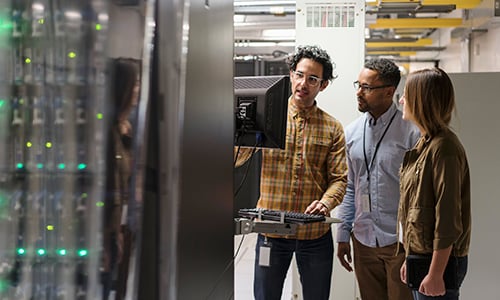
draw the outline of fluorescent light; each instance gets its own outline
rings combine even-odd
[[[295,29],[266,29],[262,30],[262,36],[265,37],[286,37],[290,38],[291,37],[295,37],[296,32]]]
[[[295,42],[235,42],[234,45],[236,47],[275,47],[279,46],[284,47],[291,47],[295,46]]]
[[[234,23],[243,23],[246,17],[245,15],[234,15],[233,19]]]
[[[286,5],[295,5],[297,1],[284,0],[280,1],[276,0],[272,1],[236,1],[234,2],[234,6],[267,6]]]
[[[275,42],[237,42],[239,43],[235,43],[235,47],[274,47],[278,44]]]
[[[365,34],[365,39],[369,39],[371,37],[370,33],[370,29],[369,28],[365,28],[364,32],[365,30],[364,36]]]
[[[285,8],[282,6],[271,6],[269,9],[269,10],[271,14],[280,15],[285,13]]]
[[[233,24],[235,25],[233,26],[238,27],[247,27],[256,26],[260,26],[263,24],[256,22],[238,22]]]

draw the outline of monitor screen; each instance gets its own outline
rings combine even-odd
[[[285,149],[286,128],[288,99],[291,93],[289,75],[281,75],[279,76],[262,76],[234,77],[234,84],[235,118],[235,138],[234,142],[235,146],[252,147],[277,148]]]

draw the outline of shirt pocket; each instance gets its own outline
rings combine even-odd
[[[419,253],[429,253],[433,251],[433,247],[434,233],[435,222],[434,209],[430,208],[417,208],[413,207],[408,209],[407,224],[407,237],[406,242],[409,243],[410,250]]]
[[[331,142],[328,137],[320,136],[311,136],[308,144],[306,149],[307,149],[306,157],[309,162],[317,166],[321,166],[325,161],[329,151]]]

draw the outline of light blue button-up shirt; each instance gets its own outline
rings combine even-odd
[[[345,130],[348,165],[348,181],[347,190],[342,203],[338,206],[337,217],[344,221],[337,226],[337,242],[348,242],[351,233],[363,244],[370,247],[383,247],[397,242],[397,214],[400,195],[399,184],[399,171],[405,152],[413,147],[420,136],[420,132],[416,126],[409,122],[402,119],[402,112],[398,110],[395,103],[381,116],[376,120],[367,112],[348,125]],[[382,140],[378,149],[375,154],[376,147],[382,136]],[[367,161],[362,147],[365,147]],[[367,163],[370,167],[370,172],[367,172]],[[385,135],[383,135],[388,125],[389,126]]]

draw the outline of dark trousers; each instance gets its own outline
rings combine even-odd
[[[254,291],[255,299],[260,300],[280,300],[286,275],[290,265],[293,254],[295,253],[303,294],[304,300],[329,300],[332,271],[334,246],[331,231],[328,231],[324,236],[314,240],[302,240],[278,238],[267,238],[267,244],[265,241],[265,237],[259,234],[256,245],[256,251],[254,281]],[[261,246],[270,245],[270,266],[259,266],[259,258]]]
[[[414,300],[459,300],[459,289],[454,290],[446,290],[446,294],[444,296],[440,296],[434,297],[426,296],[418,292],[418,290],[413,290],[413,294]],[[458,264],[457,277],[458,283],[459,288],[464,280],[466,275],[468,264],[468,257],[467,256],[463,257],[457,257]]]

